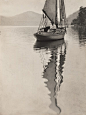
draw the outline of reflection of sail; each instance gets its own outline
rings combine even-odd
[[[65,44],[64,40],[60,40],[62,41],[46,42],[47,43],[43,42],[44,43],[36,42],[36,45],[35,43],[34,47],[36,50],[40,50],[45,49],[50,51],[51,52],[51,56],[49,61],[47,65],[46,66],[45,64],[46,68],[44,66],[43,77],[44,78],[48,80],[47,82],[44,83],[48,86],[47,87],[51,93],[49,94],[51,102],[51,105],[49,107],[54,111],[59,114],[61,111],[60,107],[58,106],[57,99],[58,91],[60,90],[60,86],[63,81],[63,76],[62,76],[64,61],[65,61],[66,47],[66,42]]]

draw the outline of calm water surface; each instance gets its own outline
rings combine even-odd
[[[64,40],[63,40],[52,42],[41,43],[36,41],[33,35],[36,31],[38,27],[0,27],[1,34],[0,35],[0,115],[86,115],[86,38],[84,35],[73,28],[68,28],[67,33]]]

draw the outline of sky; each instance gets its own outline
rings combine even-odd
[[[33,11],[38,13],[42,13],[42,11],[41,11],[43,8],[45,1],[46,0],[0,0],[0,15],[6,16],[10,17],[8,16],[12,16],[28,11]],[[86,7],[86,0],[65,0],[66,15],[68,16],[76,11],[80,8],[80,6]]]

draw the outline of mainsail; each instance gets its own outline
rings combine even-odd
[[[66,24],[66,18],[65,7],[64,0],[46,0],[43,10],[43,11],[47,17],[48,17],[52,24],[56,24],[54,25],[58,24],[59,19],[58,21],[59,16],[57,15],[60,15],[60,25],[64,19],[64,23]],[[58,10],[57,6],[58,8],[58,3],[59,5],[59,10]],[[60,14],[59,12],[60,10]]]
[[[64,18],[64,23],[66,24],[66,18],[65,7],[64,0],[59,0],[60,8],[60,22],[62,22]]]
[[[50,20],[52,24],[56,24],[56,20],[57,10],[56,12],[57,8],[56,10],[57,0],[46,0],[43,10],[43,11],[45,14]]]

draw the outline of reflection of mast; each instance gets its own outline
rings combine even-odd
[[[63,75],[62,75],[64,67],[63,66],[65,62],[66,48],[66,44],[65,44],[61,47],[60,54],[59,56],[58,54],[58,59],[60,59],[56,62],[58,62],[57,65],[57,71],[56,80],[56,84],[57,84],[55,89],[56,93],[57,96],[59,90],[60,90],[61,83],[63,82]],[[62,50],[63,50],[63,51],[62,52]]]
[[[44,43],[44,45],[40,43],[38,43],[38,45],[36,43],[35,48],[36,48],[40,47],[39,48],[40,51],[42,47],[43,48],[50,51],[51,52],[51,56],[49,61],[47,65],[46,66],[45,64],[46,68],[44,66],[43,78],[47,79],[49,81],[45,82],[46,86],[49,90],[50,92],[49,97],[50,95],[51,105],[49,107],[54,111],[59,114],[61,111],[60,107],[58,106],[57,99],[57,95],[60,89],[60,86],[63,81],[63,76],[62,76],[64,61],[65,63],[66,48],[66,44],[61,41],[60,42],[56,41],[58,42],[55,41],[55,42],[48,44],[50,43]]]

